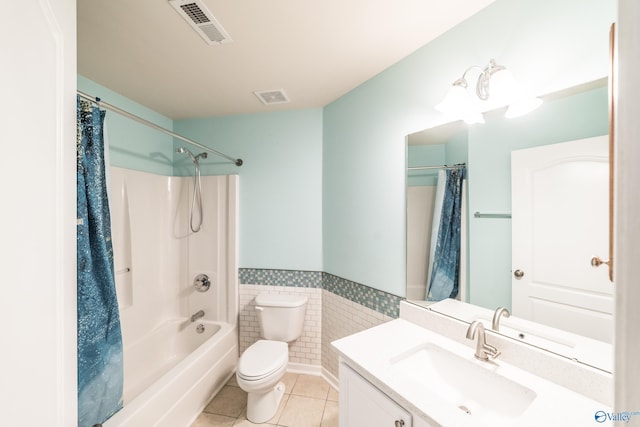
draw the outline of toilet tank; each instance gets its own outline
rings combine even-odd
[[[266,339],[286,342],[290,342],[300,337],[302,333],[306,306],[308,298],[302,295],[278,294],[258,294],[255,299],[255,306],[260,326],[260,331],[261,337]]]

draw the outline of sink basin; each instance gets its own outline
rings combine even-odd
[[[425,343],[391,359],[390,363],[393,374],[399,376],[405,382],[425,393],[431,393],[438,399],[442,399],[452,406],[478,419],[488,417],[492,419],[500,418],[504,420],[515,419],[522,415],[537,397],[534,391],[495,372],[501,367],[492,362],[482,362],[474,359],[471,350],[469,360],[433,343]]]

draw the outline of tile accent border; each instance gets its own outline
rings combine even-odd
[[[324,272],[291,270],[239,268],[239,279],[241,284],[294,287],[320,288],[392,318],[399,318],[399,305],[404,298],[379,290]]]
[[[399,304],[404,298],[379,290],[327,273],[323,273],[323,289],[382,314],[392,318],[399,318]]]
[[[239,283],[244,284],[249,284],[271,286],[284,286],[295,287],[318,288],[322,288],[322,272],[312,271],[288,270],[266,269],[244,268],[239,268]]]

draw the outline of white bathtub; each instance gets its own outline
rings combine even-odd
[[[192,323],[187,319],[174,319],[166,322],[140,340],[125,347],[124,374],[124,408],[102,425],[106,427],[139,427],[143,426],[174,427],[187,427],[192,423],[213,395],[218,392],[235,371],[238,358],[238,333],[236,325],[204,321]],[[205,331],[200,334],[195,331],[198,324],[204,325]]]

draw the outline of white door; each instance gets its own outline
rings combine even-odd
[[[3,152],[0,161],[2,208],[0,227],[0,269],[3,289],[0,301],[0,323],[2,327],[2,354],[0,358],[0,426],[45,425],[55,427],[77,426],[76,331],[76,149],[75,99],[76,85],[76,0],[40,0],[31,1],[3,2],[0,14],[0,127]]]
[[[512,156],[512,311],[516,316],[607,342],[612,342],[613,320],[613,285],[609,280],[606,266],[596,269],[590,266],[591,258],[596,255],[604,259],[608,258],[608,176],[609,172],[608,149],[608,137],[604,136],[514,151]]]

